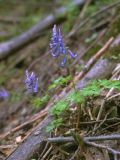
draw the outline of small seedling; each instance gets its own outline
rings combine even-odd
[[[33,106],[37,109],[42,107],[48,102],[49,98],[49,97],[50,96],[46,95],[42,97],[33,97],[32,101],[31,99],[32,106]]]
[[[66,77],[62,77],[62,76],[53,81],[53,82],[49,87],[48,89],[50,90],[51,89],[55,89],[57,87],[62,86],[66,86],[69,81],[71,80],[71,76],[70,75]]]

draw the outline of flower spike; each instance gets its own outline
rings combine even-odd
[[[26,88],[29,93],[37,93],[38,91],[38,78],[36,78],[36,76],[34,72],[33,72],[30,74],[27,69],[26,71],[26,75],[25,82]]]
[[[64,67],[67,61],[67,55],[70,55],[70,58],[76,58],[77,56],[77,54],[74,54],[71,50],[67,50],[64,43],[64,40],[63,40],[60,28],[59,28],[57,33],[56,25],[54,25],[53,30],[52,36],[50,44],[50,48],[51,54],[53,57],[58,58],[61,54],[65,56],[64,57],[61,63],[60,64],[61,67]]]

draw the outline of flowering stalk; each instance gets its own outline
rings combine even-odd
[[[51,51],[51,55],[56,58],[57,58],[61,55],[63,55],[64,58],[63,59],[60,64],[61,67],[64,67],[67,62],[67,57],[69,54],[70,58],[71,58],[73,59],[77,57],[77,54],[74,54],[71,50],[66,48],[63,40],[60,28],[59,28],[57,33],[56,25],[54,25],[53,30],[51,41],[50,46]],[[69,64],[66,66],[68,66],[68,70],[70,75],[71,75],[71,70],[70,72]],[[74,81],[73,83],[74,88],[76,91]]]
[[[56,25],[54,25],[53,30],[51,41],[50,45],[51,55],[56,58],[57,58],[61,55],[63,55],[64,58],[63,59],[60,64],[61,67],[64,67],[67,61],[67,57],[69,54],[70,58],[76,58],[77,56],[77,54],[75,54],[70,50],[66,48],[63,40],[60,28],[59,28],[57,33]]]
[[[39,87],[38,83],[38,79],[35,74],[34,72],[30,73],[29,74],[28,70],[26,70],[26,74],[25,83],[26,88],[29,94],[30,93],[37,93],[38,91],[38,85]]]
[[[71,50],[66,47],[65,46],[62,36],[60,29],[59,28],[57,33],[56,25],[54,25],[53,30],[52,36],[50,44],[50,48],[51,54],[53,57],[58,58],[60,56],[64,57],[62,58],[64,59],[60,62],[60,66],[62,67],[66,66],[64,65],[67,64],[68,73],[72,76],[71,71],[71,69],[69,63],[69,59],[67,59],[68,55],[71,59],[75,59],[77,56],[77,54],[74,54]],[[76,105],[78,106],[78,120],[80,119],[79,114],[80,116],[80,104]],[[72,79],[72,81],[75,92],[77,92],[76,87],[75,89],[75,84],[73,78]]]
[[[29,73],[27,69],[26,71],[25,84],[27,92],[30,94],[38,93],[38,88],[39,88],[41,92],[42,92],[50,98],[50,95],[41,88],[38,83],[38,79],[35,74],[34,72]]]

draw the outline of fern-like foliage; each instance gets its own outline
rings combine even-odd
[[[80,103],[84,101],[84,98],[82,94],[81,95],[81,91],[74,91],[72,92],[66,97],[67,101],[74,103]]]
[[[105,80],[95,80],[89,83],[86,87],[81,90],[75,90],[73,91],[67,96],[63,99],[56,103],[50,110],[51,115],[53,115],[55,120],[46,127],[48,127],[47,131],[51,131],[62,124],[62,121],[59,121],[60,119],[61,114],[65,111],[69,109],[69,105],[72,103],[74,103],[79,104],[84,102],[86,97],[93,96],[98,96],[100,93],[101,89],[108,89],[113,88],[119,90],[120,90],[120,81],[116,80],[109,80],[103,79]]]
[[[116,80],[109,80],[103,79],[105,80],[95,80],[89,83],[86,87],[79,91],[78,89],[78,91],[74,91],[67,97],[66,97],[70,102],[77,103],[82,103],[85,99],[86,97],[93,96],[98,96],[100,93],[101,89],[109,89],[113,88],[119,90],[120,90],[120,81]]]
[[[60,116],[61,114],[62,113],[69,108],[69,104],[67,100],[61,100],[58,102],[51,108],[50,113],[52,115],[56,117]]]
[[[100,94],[101,86],[99,85],[97,81],[93,81],[93,82],[89,84],[84,88],[83,88],[81,92],[82,92],[83,97],[92,96],[98,96]]]
[[[57,128],[63,124],[63,118],[59,118],[54,120],[50,123],[49,124],[46,128],[46,132],[50,132],[54,130],[56,128]]]
[[[46,95],[42,97],[36,97],[32,98],[32,101],[31,99],[32,107],[33,105],[36,109],[40,108],[48,102],[49,98],[49,97],[50,96]]]
[[[109,89],[112,88],[119,90],[120,90],[120,81],[118,80],[109,80],[103,79],[105,80],[98,80],[97,82],[99,86],[100,84],[100,87],[108,89],[107,88]]]

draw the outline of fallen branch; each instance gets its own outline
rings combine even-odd
[[[48,124],[51,120],[51,117],[49,116],[45,118],[45,120],[40,123],[35,131],[35,132],[39,132],[39,134],[34,134],[34,132],[29,135],[27,139],[18,146],[6,159],[7,160],[30,160],[32,156],[36,155],[39,152],[37,151],[42,152],[45,146],[46,142],[44,140],[49,134],[45,132],[45,129]]]
[[[55,13],[48,16],[41,21],[37,24],[35,25],[27,31],[23,33],[17,37],[6,42],[1,43],[0,46],[0,60],[4,59],[5,58],[10,55],[10,54],[15,52],[19,50],[30,43],[37,39],[40,35],[40,31],[41,32],[53,25],[53,24],[59,22],[61,18],[64,19],[66,18],[66,14],[68,10],[66,8],[62,7],[58,9]],[[85,3],[85,0],[75,0],[72,5],[76,7],[81,6]]]
[[[113,154],[115,160],[117,160],[117,155],[120,155],[120,151],[115,151],[117,150],[113,149],[110,147],[100,144],[95,143],[94,141],[98,141],[113,140],[120,140],[120,134],[115,134],[111,135],[105,135],[89,137],[80,137],[82,138],[84,143],[91,146],[101,149],[105,149],[109,151],[109,152]],[[74,138],[72,136],[70,137],[55,137],[46,139],[47,142],[54,143],[61,143],[72,142],[76,143]]]
[[[94,141],[98,141],[113,140],[120,140],[120,134],[114,134],[112,135],[105,135],[97,136],[83,137],[83,140],[84,142],[89,141],[93,142]],[[62,143],[71,142],[75,142],[74,138],[71,136],[69,137],[58,137],[48,138],[45,140],[51,143]]]

